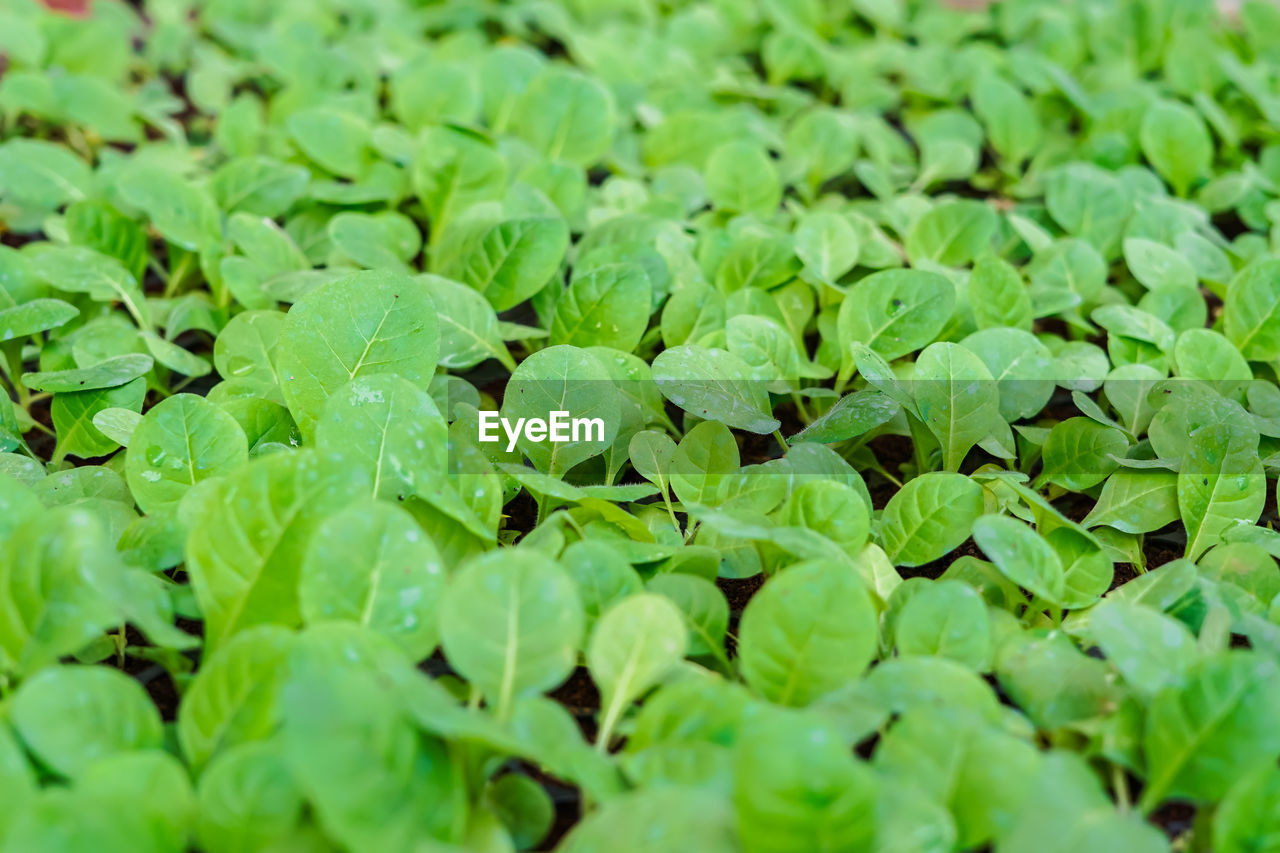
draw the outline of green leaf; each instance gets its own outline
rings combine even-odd
[[[586,634],[589,635],[602,613],[617,601],[641,591],[644,586],[639,575],[626,560],[607,543],[601,541],[583,540],[571,544],[560,557],[559,563],[575,583],[584,609]]]
[[[141,226],[105,202],[96,200],[83,200],[68,206],[65,216],[67,234],[72,244],[87,246],[105,254],[117,258],[138,279],[144,276],[148,258],[148,240]]]
[[[391,645],[373,642],[381,638],[358,629],[333,631],[337,624],[320,633],[308,633],[294,650],[281,700],[283,751],[291,774],[305,793],[313,815],[326,837],[352,851],[400,850],[442,839],[465,818],[460,768],[451,759],[444,742],[419,732],[391,690],[397,677],[387,671],[401,663]]]
[[[392,108],[398,119],[410,129],[418,130],[427,125],[451,121],[466,124],[478,110],[479,94],[475,79],[469,74],[466,66],[439,61],[427,54],[400,67],[390,80],[390,95]]]
[[[96,302],[121,302],[141,328],[149,328],[149,316],[142,292],[132,274],[115,259],[85,247],[48,247],[33,259],[33,268],[36,274],[59,290],[86,294]]]
[[[1176,250],[1151,240],[1140,238],[1126,238],[1123,243],[1124,258],[1134,278],[1150,290],[1162,287],[1195,287],[1198,282],[1197,274],[1188,260]]]
[[[1026,525],[1008,516],[987,515],[973,523],[973,537],[975,542],[1006,577],[1049,603],[1060,604],[1066,591],[1063,565],[1058,556],[1043,537]]]
[[[1029,786],[1011,825],[1001,838],[1001,849],[1010,853],[1068,853],[1089,849],[1098,853],[1155,853],[1169,849],[1168,841],[1160,830],[1144,822],[1135,813],[1121,814],[1102,790],[1095,771],[1080,756],[1062,751],[1053,751],[1046,756],[1034,783]]]
[[[1002,259],[992,254],[984,254],[975,261],[969,282],[969,297],[975,321],[980,329],[1007,327],[1030,330],[1033,316],[1031,299],[1024,282],[1017,269]]]
[[[227,473],[248,460],[248,449],[245,435],[233,418],[215,405],[194,394],[179,394],[162,401],[147,412],[128,438],[133,448],[127,453],[125,468],[132,495],[144,512],[152,514],[177,504],[190,488],[207,478]]]
[[[629,459],[635,471],[647,480],[657,486],[662,493],[666,495],[677,447],[676,443],[664,433],[653,430],[643,430],[636,433],[630,440],[628,450]]]
[[[940,334],[950,319],[955,305],[955,287],[940,274],[915,270],[888,270],[870,275],[853,287],[840,305],[837,323],[839,339],[846,364],[850,361],[849,348],[854,343],[864,344],[889,362],[924,347]]]
[[[349,178],[358,178],[363,169],[370,133],[369,124],[358,116],[336,107],[318,106],[301,110],[288,117],[286,123],[290,136],[306,156],[333,174]]]
[[[1139,136],[1143,153],[1156,171],[1170,183],[1179,196],[1185,196],[1193,182],[1208,171],[1213,157],[1213,145],[1203,119],[1193,108],[1176,101],[1158,100],[1149,107],[1143,116]]]
[[[434,304],[426,284],[395,272],[361,272],[316,288],[297,302],[287,314],[281,336],[277,363],[286,402],[305,435],[311,432],[327,397],[356,377],[394,372],[425,390],[437,365],[439,333]]]
[[[723,143],[712,152],[707,163],[705,179],[708,193],[714,206],[728,211],[767,218],[776,211],[781,200],[781,186],[776,168],[767,153],[758,143],[746,140],[736,140]]]
[[[913,478],[888,501],[881,522],[881,537],[885,551],[894,565],[907,566],[922,565],[940,557],[957,547],[969,536],[971,526],[983,513],[983,489],[977,483],[959,474],[932,472]]]
[[[681,612],[666,596],[649,593],[639,593],[627,597],[612,606],[602,614],[593,631],[586,652],[587,666],[602,695],[602,715],[597,742],[597,749],[607,748],[610,735],[627,706],[653,686],[685,656],[688,648],[688,630]]]
[[[1089,418],[1077,417],[1061,421],[1052,427],[1044,444],[1042,452],[1044,480],[1074,491],[1082,491],[1106,480],[1118,467],[1117,459],[1123,456],[1130,444],[1122,430],[1101,424]]]
[[[1280,773],[1275,768],[1263,767],[1242,776],[1228,789],[1216,811],[1212,829],[1212,848],[1223,853],[1243,853],[1257,849],[1256,840],[1274,838],[1280,830]]]
[[[97,760],[134,750],[160,747],[162,738],[161,718],[141,686],[122,672],[99,666],[58,666],[44,671],[27,680],[13,696],[9,708],[10,718],[17,734],[29,750],[57,774],[70,778],[78,777]]]
[[[795,233],[795,253],[803,262],[807,271],[824,283],[834,283],[857,264],[860,250],[860,237],[847,218],[836,213],[824,212],[812,212],[799,219]]]
[[[149,331],[143,331],[141,338],[149,352],[157,362],[173,371],[192,377],[208,375],[213,370],[205,359]]]
[[[606,346],[626,352],[634,350],[647,328],[652,289],[644,269],[634,264],[608,264],[576,276],[557,301],[550,328],[550,343],[555,344],[568,344],[581,347]]]
[[[351,212],[340,213],[329,221],[328,232],[335,248],[361,266],[380,269],[387,268],[408,271],[407,265],[420,251],[422,240],[416,225],[408,218],[391,210],[373,215]]]
[[[524,430],[516,446],[541,471],[560,478],[574,466],[608,450],[619,429],[619,396],[611,378],[599,359],[585,350],[569,345],[559,345],[540,350],[523,361],[513,373],[507,385],[501,415],[514,423],[523,418],[527,421],[537,419],[547,423],[548,429],[541,439]],[[567,426],[569,441],[558,441],[551,434],[550,416],[555,412],[569,413],[563,418],[595,420],[597,425],[586,424],[577,438]]]
[[[563,220],[542,216],[532,216],[505,221],[488,227],[460,251],[455,260],[439,269],[440,274],[460,281],[480,292],[497,311],[504,311],[524,302],[544,287],[557,270],[567,251],[569,243],[568,229]]]
[[[809,719],[788,719],[769,714],[745,733],[735,755],[733,800],[738,812],[738,827],[744,850],[753,853],[802,849],[871,850],[875,823],[876,780],[872,772],[851,755],[833,732]]]
[[[205,619],[206,639],[216,649],[238,632],[258,624],[298,625],[301,619],[297,597],[297,583],[307,543],[322,519],[360,494],[368,494],[369,484],[359,471],[342,466],[327,465],[315,451],[298,451],[261,456],[202,493],[198,506],[201,523],[191,525],[186,547],[187,563],[196,600]]]
[[[138,354],[127,354],[112,357],[91,367],[45,372],[27,373],[22,376],[22,383],[29,389],[54,393],[74,392],[116,387],[127,383],[150,372],[154,362],[150,356]]]
[[[6,196],[20,203],[51,210],[85,198],[92,193],[93,177],[91,168],[80,159],[60,145],[36,139],[13,138],[0,145],[0,182]]]
[[[517,773],[510,773],[493,780],[486,790],[486,802],[495,812],[519,849],[527,849],[535,846],[545,837],[552,827],[555,815],[555,808],[550,796],[540,783],[525,775]]]
[[[277,626],[264,625],[241,632],[206,659],[187,690],[178,709],[177,735],[184,757],[197,770],[239,745],[266,739],[279,724],[278,698],[286,675],[287,656],[293,642],[293,633]]]
[[[1125,224],[1134,208],[1130,192],[1113,174],[1094,165],[1083,163],[1072,163],[1056,169],[1046,177],[1045,198],[1048,211],[1055,221],[1070,234],[1081,238],[1108,257],[1119,247]]]
[[[725,350],[686,345],[669,348],[658,354],[653,363],[653,378],[663,396],[695,417],[717,421],[731,427],[759,434],[770,434],[779,427],[780,421],[770,416],[768,395],[763,383],[753,378],[750,368],[742,359]]]
[[[556,564],[535,551],[494,551],[466,564],[452,579],[442,599],[440,609],[440,633],[445,654],[452,666],[477,687],[502,718],[509,714],[514,700],[546,691],[563,682],[574,668],[583,631],[583,609],[573,582]]]
[[[990,629],[985,602],[973,588],[960,581],[939,580],[929,584],[910,597],[898,613],[894,626],[894,641],[900,656],[933,655],[954,660],[980,672],[988,667],[992,651]]]
[[[238,845],[267,845],[294,836],[302,817],[304,796],[291,775],[277,741],[247,743],[228,750],[211,763],[199,778],[195,837],[206,849],[228,849]]]
[[[1093,508],[1081,523],[1086,527],[1106,525],[1127,533],[1143,533],[1152,531],[1178,519],[1177,475],[1167,471],[1126,469],[1118,471],[1108,478]]]
[[[684,617],[690,633],[689,655],[693,657],[710,655],[722,662],[727,662],[724,649],[724,642],[729,620],[729,608],[727,600],[713,582],[695,575],[669,572],[655,576],[647,585],[648,591],[667,597],[678,607]]]
[[[282,215],[304,194],[311,176],[304,166],[283,163],[267,157],[237,157],[220,166],[210,177],[209,189],[221,210],[230,216],[240,213],[261,217],[274,218]]]
[[[791,441],[809,441],[827,444],[841,441],[862,435],[894,418],[901,408],[897,401],[876,389],[864,389],[842,397],[824,414],[791,438]]]
[[[440,332],[440,366],[452,369],[466,370],[490,358],[495,358],[511,371],[515,370],[516,364],[503,341],[498,319],[493,308],[481,294],[469,287],[438,276],[431,276],[426,279],[430,287],[431,296],[437,308]]]
[[[1233,781],[1255,768],[1274,761],[1280,753],[1280,735],[1271,723],[1280,705],[1280,688],[1273,663],[1259,655],[1242,651],[1230,651],[1205,659],[1188,673],[1185,684],[1166,687],[1152,701],[1147,711],[1143,744],[1148,764],[1148,779],[1139,805],[1148,812],[1169,797],[1180,797],[1208,802],[1221,796]]]
[[[16,340],[65,325],[80,314],[80,310],[62,300],[48,298],[32,300],[0,311],[0,342]]]
[[[0,554],[0,644],[0,664],[8,671],[30,672],[55,663],[59,658],[80,651],[97,635],[120,620],[118,610],[100,594],[88,580],[112,557],[102,523],[89,511],[69,508],[35,514],[9,535]]]
[[[449,485],[431,481],[444,478],[447,472],[447,427],[430,395],[396,374],[374,374],[357,378],[335,392],[328,400],[315,428],[315,447],[336,464],[359,469],[372,484],[372,496],[386,500],[405,500],[413,495],[433,493]]]
[[[1173,353],[1178,375],[1213,382],[1248,381],[1253,378],[1253,371],[1238,350],[1220,333],[1210,329],[1192,328],[1180,333],[1176,340]],[[1229,389],[1231,385],[1223,385],[1223,390]]]
[[[221,243],[222,231],[217,207],[209,191],[188,182],[179,176],[159,168],[136,165],[125,170],[118,180],[117,188],[127,203],[142,210],[165,239],[189,251],[201,251]]]
[[[1000,391],[986,367],[978,357],[960,345],[951,343],[935,343],[926,348],[916,360],[915,396],[921,419],[938,440],[942,448],[944,467],[949,471],[957,471],[968,452],[974,445],[993,434],[1000,421]]]
[[[584,818],[570,833],[563,843],[564,853],[587,853],[611,848],[621,838],[632,839],[634,853],[661,853],[675,846],[686,845],[703,853],[729,853],[739,848],[734,826],[733,809],[722,796],[710,791],[677,786],[632,791],[608,800],[597,810]]]
[[[1280,260],[1264,260],[1245,267],[1231,281],[1228,287],[1223,312],[1223,330],[1226,336],[1245,358],[1252,361],[1272,361],[1280,357]]]
[[[512,130],[539,152],[551,160],[562,160],[582,166],[589,166],[603,157],[612,142],[616,123],[614,102],[609,90],[599,81],[564,67],[549,67],[530,83],[514,104],[511,119]]]
[[[279,355],[279,339],[287,316],[280,311],[244,311],[231,319],[218,334],[214,343],[213,358],[216,369],[223,379],[249,381],[273,386],[280,384],[276,365]]]
[[[877,619],[869,595],[855,573],[835,563],[813,561],[792,565],[768,581],[746,606],[739,629],[739,662],[745,682],[762,696],[780,705],[804,706],[860,675],[873,658],[877,645]]]
[[[1041,756],[1031,744],[992,726],[968,709],[923,707],[909,710],[888,730],[874,756],[875,766],[889,777],[910,783],[918,799],[942,803],[953,816],[959,844],[966,849],[977,847],[1008,830],[1020,812],[1027,793],[1027,780],[1039,776]]]
[[[146,392],[146,383],[142,377],[117,387],[90,391],[58,394],[54,396],[50,409],[51,418],[58,437],[58,444],[55,457],[60,458],[71,455],[87,458],[105,455],[117,449],[118,444],[99,430],[94,424],[95,415],[107,409],[121,408],[136,412],[141,412]]]
[[[1265,504],[1267,483],[1261,461],[1248,436],[1241,436],[1225,424],[1203,426],[1191,433],[1187,456],[1182,461],[1177,478],[1177,492],[1179,511],[1187,531],[1186,557],[1194,561],[1206,550],[1219,542],[1224,530],[1239,524],[1253,525],[1257,523]]]
[[[1089,612],[1088,625],[1089,634],[1102,650],[1105,656],[1123,675],[1127,683],[1146,696],[1154,695],[1163,687],[1182,684],[1189,669],[1195,664],[1197,657],[1195,638],[1184,624],[1149,607],[1118,600],[1105,600]]]
[[[998,226],[998,219],[994,210],[986,204],[976,201],[961,200],[942,204],[932,208],[916,220],[906,238],[905,249],[913,265],[930,262],[946,266],[962,266],[982,254],[989,246]]]
[[[1016,167],[1037,152],[1043,136],[1041,123],[1031,102],[1017,88],[995,73],[983,73],[974,82],[971,94],[974,111],[982,123],[992,146],[1000,156]]]
[[[310,623],[339,619],[352,621],[371,628],[392,640],[416,661],[427,658],[437,645],[437,610],[446,582],[438,550],[407,512],[394,505],[373,501],[351,505],[327,518],[313,533],[301,565],[298,594],[303,621]]]

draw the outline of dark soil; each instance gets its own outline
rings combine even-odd
[[[1146,571],[1152,570],[1182,557],[1185,549],[1163,541],[1148,539],[1144,543],[1143,551],[1146,562]]]
[[[1139,573],[1136,568],[1130,563],[1116,563],[1114,566],[1114,572],[1113,579],[1108,591],[1113,590],[1122,585],[1137,577]]]
[[[436,678],[447,675],[454,675],[456,674],[445,658],[441,649],[437,648],[430,657],[418,664],[418,669],[430,676]]]
[[[1148,817],[1148,821],[1165,833],[1172,842],[1192,829],[1196,814],[1196,808],[1188,803],[1172,802],[1164,805],[1157,809]]]
[[[536,525],[538,510],[536,500],[526,491],[522,491],[504,507],[505,520],[504,525],[506,529],[518,531],[522,534],[526,534],[534,529]]]
[[[170,674],[163,666],[150,660],[133,656],[126,653],[122,662],[114,655],[108,658],[105,662],[120,669],[131,676],[142,685],[156,706],[165,722],[175,721],[180,698],[180,694]],[[142,635],[130,625],[126,630],[127,647],[145,648],[150,645]]]
[[[49,433],[37,429],[26,434],[28,445],[35,454],[44,460],[52,458],[56,444],[56,440],[52,434],[53,428],[51,417],[51,397],[46,397],[31,404],[28,411],[33,420],[45,427]]]
[[[773,435],[760,435],[752,433],[742,433],[739,439],[739,452],[742,465],[760,464],[782,456],[784,452]]]
[[[884,434],[875,437],[867,443],[867,447],[872,451],[883,468],[891,474],[896,476],[900,473],[902,465],[914,462],[914,445],[910,438],[906,436],[891,434]]]
[[[582,795],[579,789],[547,774],[536,766],[523,761],[514,761],[511,768],[522,773],[540,784],[548,794],[554,807],[554,816],[552,825],[547,834],[538,845],[531,849],[542,851],[554,849],[568,832],[579,822],[582,816]]]
[[[725,642],[726,653],[731,659],[736,656],[737,632],[742,612],[751,598],[763,585],[766,576],[762,573],[751,577],[738,579],[718,578],[716,584],[728,601],[730,612],[728,631]]]
[[[899,574],[904,578],[923,577],[931,579],[935,579],[941,576],[953,562],[964,556],[972,556],[982,560],[987,558],[970,537],[947,554],[935,560],[916,567],[898,567]]]
[[[577,667],[566,681],[548,695],[563,706],[573,715],[585,740],[594,743],[597,731],[597,717],[601,703],[600,695],[596,686],[585,667]]]

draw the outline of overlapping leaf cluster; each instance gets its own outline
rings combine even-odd
[[[0,349],[7,395],[0,407],[0,851],[505,851],[555,844],[569,851],[1153,851],[1158,849],[1270,850],[1280,830],[1280,542],[1270,480],[1280,467],[1280,8],[1256,1],[1225,22],[1207,0],[1009,0],[981,10],[893,0],[280,0],[98,0],[85,19],[10,0],[0,10]],[[562,411],[605,420],[603,441],[480,443],[481,410],[517,418]]]

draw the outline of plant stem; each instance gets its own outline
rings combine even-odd
[[[595,750],[603,754],[607,753],[609,742],[612,736],[613,729],[617,722],[622,710],[622,703],[615,697],[610,702],[597,735]]]
[[[31,399],[30,391],[21,383],[20,378],[23,371],[23,367],[21,351],[22,341],[7,342],[3,347],[4,359],[4,372],[19,404],[25,409],[30,405]]]
[[[804,404],[802,395],[797,392],[792,392],[791,397],[796,408],[798,416],[803,423],[807,425],[812,422],[812,416]]]
[[[1111,769],[1112,785],[1120,812],[1123,814],[1128,812],[1132,806],[1128,784],[1124,769],[1117,764],[1112,764]]]
[[[181,255],[173,267],[165,282],[164,298],[172,298],[187,276],[194,253],[183,251]]]
[[[669,496],[667,488],[664,486],[661,491],[663,501],[674,529],[679,534],[683,533],[674,512],[673,506]]]

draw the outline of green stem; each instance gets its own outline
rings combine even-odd
[[[35,428],[46,435],[56,438],[56,432],[37,421],[33,421]]]
[[[25,409],[29,407],[31,400],[30,390],[20,382],[20,377],[23,372],[23,366],[21,354],[22,342],[18,341],[7,342],[3,347],[4,357],[4,368],[9,384],[12,388],[19,404]]]
[[[922,451],[922,439],[927,430],[924,425],[916,418],[909,414],[905,414],[911,435],[913,456],[916,467],[916,476],[928,472],[928,463]]]
[[[779,430],[774,431],[773,435],[780,445],[785,455],[790,449],[789,448],[785,439]]]
[[[1111,768],[1112,786],[1120,813],[1123,814],[1129,811],[1132,805],[1127,780],[1124,769],[1117,764],[1112,764]]]
[[[807,425],[812,422],[812,415],[804,404],[802,395],[796,392],[792,392],[791,397],[796,408],[800,420]]]
[[[189,272],[191,260],[194,256],[193,252],[182,251],[181,255],[173,266],[170,274],[166,280],[164,294],[165,298],[172,298],[181,286]]]
[[[614,728],[622,712],[622,702],[618,701],[618,697],[616,694],[610,702],[597,735],[595,750],[603,754],[607,752],[609,743]]]
[[[664,486],[661,491],[663,501],[674,529],[678,534],[682,534],[681,528],[675,515],[672,503],[669,496],[667,488]]]
[[[904,486],[903,482],[896,477],[881,465],[877,465],[875,469],[880,475],[884,477],[900,489]]]

